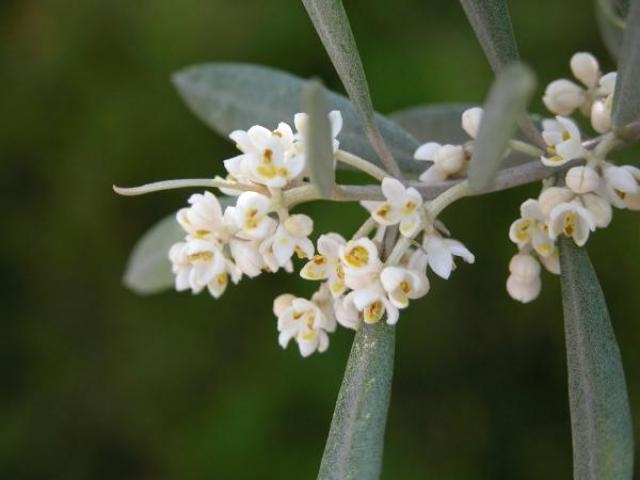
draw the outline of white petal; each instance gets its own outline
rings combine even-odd
[[[441,146],[441,145],[435,142],[430,142],[422,145],[417,149],[414,155],[414,159],[421,160],[434,161],[437,153]]]

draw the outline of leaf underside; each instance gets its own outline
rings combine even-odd
[[[587,480],[630,480],[633,474],[633,438],[631,417],[624,373],[619,349],[610,319],[603,293],[586,250],[578,247],[569,239],[562,237],[560,241],[561,279],[567,354],[569,395],[572,430],[574,466],[574,479]]]
[[[363,324],[356,334],[337,401],[318,476],[318,480],[376,480],[380,476],[387,412],[389,406],[395,347],[395,327],[381,322],[373,325]]]
[[[301,97],[306,81],[293,75],[265,66],[231,63],[211,63],[189,66],[173,75],[173,81],[179,93],[193,113],[216,132],[224,136],[238,129],[246,129],[257,124],[273,129],[281,121],[292,122],[294,114],[302,111]],[[339,136],[341,148],[381,166],[379,159],[370,145],[359,117],[349,100],[342,96],[325,89],[326,100],[328,110],[341,110],[345,124]],[[413,160],[413,155],[419,144],[409,133],[399,126],[376,113],[376,122],[389,148],[405,172],[420,172],[424,167],[423,163]]]

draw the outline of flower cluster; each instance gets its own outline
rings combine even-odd
[[[460,124],[471,139],[461,145],[423,143],[414,154],[416,160],[433,162],[414,182],[395,179],[364,159],[339,149],[338,137],[343,121],[339,111],[329,113],[334,160],[349,164],[382,181],[380,187],[369,186],[348,197],[343,196],[352,186],[338,186],[335,194],[359,202],[371,214],[350,241],[336,233],[321,234],[315,246],[310,238],[314,224],[310,216],[289,211],[295,204],[319,198],[307,175],[307,146],[310,136],[308,115],[301,113],[294,115],[294,129],[283,121],[273,131],[259,125],[229,134],[241,154],[224,161],[227,179],[215,178],[210,182],[228,196],[221,200],[209,192],[191,195],[188,207],[177,212],[177,220],[186,235],[168,251],[177,290],[198,293],[206,288],[213,297],[221,297],[230,282],[238,283],[243,276],[255,277],[264,272],[294,271],[293,256],[307,260],[299,274],[305,279],[321,283],[309,300],[286,293],[276,298],[273,307],[282,348],[294,341],[303,357],[328,349],[330,335],[339,325],[356,330],[364,324],[397,323],[401,310],[408,308],[410,301],[425,296],[430,290],[429,271],[446,280],[455,268],[455,256],[473,264],[475,256],[459,241],[449,238],[449,232],[437,217],[446,206],[471,192],[465,178],[483,115],[481,107],[464,110]],[[560,236],[570,237],[578,246],[584,246],[592,232],[611,223],[613,207],[640,211],[640,169],[629,165],[616,165],[607,156],[619,140],[611,130],[611,109],[617,72],[602,75],[597,59],[585,52],[573,55],[569,67],[581,85],[563,78],[549,83],[542,101],[555,116],[542,122],[546,151],[522,141],[511,140],[509,148],[532,156],[548,167],[562,167],[545,180],[539,197],[528,199],[521,205],[520,217],[510,225],[509,236],[519,249],[510,262],[506,289],[512,298],[529,303],[540,294],[542,268],[554,274],[561,273],[557,241]],[[569,116],[580,110],[600,137],[584,143],[577,123]],[[426,201],[422,194],[426,187],[451,179],[462,180],[441,195]],[[194,186],[189,180],[178,183]]]
[[[570,67],[574,77],[584,85],[579,85],[568,79],[559,79],[552,82],[547,86],[543,99],[545,106],[553,113],[563,116],[569,116],[576,110],[580,110],[585,116],[589,117],[594,130],[599,133],[604,133],[611,129],[611,115],[612,101],[617,72],[612,72],[602,75],[598,62],[594,56],[589,53],[581,52],[573,55],[570,61]]]
[[[519,252],[513,257],[509,266],[510,274],[507,280],[507,290],[511,297],[522,302],[529,302],[537,297],[541,288],[540,273],[542,264],[550,273],[559,274],[560,270],[556,240],[561,235],[571,238],[579,246],[585,245],[591,232],[609,225],[612,218],[612,206],[623,209],[640,210],[640,169],[629,165],[617,166],[606,158],[607,150],[589,150],[583,146],[580,130],[573,120],[562,115],[569,115],[578,109],[591,119],[592,127],[599,133],[607,133],[611,128],[611,105],[615,82],[616,72],[601,75],[597,60],[589,53],[577,53],[571,59],[570,65],[574,76],[584,84],[584,88],[568,80],[562,79],[553,81],[547,88],[543,99],[546,106],[558,116],[554,119],[543,120],[543,137],[548,146],[549,156],[542,156],[541,161],[548,166],[561,166],[573,160],[584,160],[587,164],[571,167],[560,181],[549,180],[537,199],[528,199],[521,205],[521,217],[510,226],[509,237],[518,246]]]
[[[304,136],[307,120],[306,115],[298,114],[295,118],[296,134],[287,123],[281,122],[273,132],[261,126],[253,126],[247,131],[236,130],[230,134],[242,154],[224,162],[229,181],[237,187],[223,190],[227,194],[237,196],[234,204],[223,209],[218,199],[210,192],[192,195],[189,200],[190,206],[177,212],[177,220],[186,233],[184,240],[173,245],[168,253],[175,276],[175,286],[178,291],[189,290],[197,294],[206,288],[216,299],[223,294],[230,280],[236,284],[243,275],[254,277],[265,271],[274,272],[282,268],[289,272],[293,271],[292,257],[311,258],[314,253],[314,245],[308,238],[313,229],[313,220],[304,214],[290,214],[282,199],[282,189],[302,182],[305,167]],[[333,131],[334,150],[338,148],[337,136],[342,126],[341,112],[333,111],[329,115]]]
[[[409,301],[425,296],[431,287],[426,273],[428,267],[441,278],[448,278],[455,267],[454,256],[459,256],[469,263],[474,262],[474,257],[460,242],[444,237],[448,233],[440,222],[429,222],[425,203],[416,189],[406,187],[399,181],[388,176],[382,183],[382,190],[387,200],[382,202],[362,202],[378,225],[373,239],[365,235],[348,241],[338,234],[332,233],[321,235],[316,243],[318,252],[301,270],[300,275],[307,280],[318,280],[322,282],[318,291],[308,300],[284,294],[274,301],[274,312],[278,318],[281,345],[285,347],[292,338],[296,341],[303,356],[326,349],[328,345],[328,333],[333,331],[337,324],[356,330],[364,323],[376,323],[385,318],[388,325],[398,322],[399,310],[409,307]],[[381,254],[383,239],[388,227],[398,225],[401,237],[384,261]]]

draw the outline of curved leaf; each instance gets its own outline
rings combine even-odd
[[[621,357],[609,316],[604,296],[586,250],[576,246],[574,242],[563,236],[560,241],[561,279],[565,325],[574,465],[574,478],[582,480],[631,480],[633,473],[633,437],[630,411]]]
[[[519,57],[517,46],[511,22],[506,0],[460,0],[469,21],[493,70],[497,72],[510,63],[517,61]]]
[[[173,81],[179,93],[193,113],[215,131],[225,136],[237,129],[247,129],[256,123],[273,128],[281,121],[292,121],[294,114],[301,111],[301,95],[306,81],[285,72],[259,65],[228,63],[212,63],[190,66],[174,74]],[[360,120],[352,105],[345,97],[325,89],[328,110],[341,110],[344,120],[344,126],[339,136],[341,148],[371,161],[380,166],[380,162],[368,141]],[[408,172],[418,172],[422,166],[412,158],[419,145],[415,139],[399,126],[376,113],[376,122],[394,156],[400,163],[402,170]]]
[[[612,122],[615,127],[621,127],[640,119],[640,0],[631,0],[628,14],[626,18],[626,27],[622,43],[618,65],[618,72],[613,99]]]
[[[374,149],[389,172],[397,176],[399,172],[398,167],[377,126],[365,73],[342,0],[303,0],[304,5],[325,48],[346,90],[361,118],[367,135]]]
[[[535,88],[535,78],[531,70],[522,64],[517,63],[508,66],[498,73],[484,106],[484,112],[475,143],[469,169],[468,175],[470,186],[477,191],[484,189],[493,179],[505,156],[509,141],[515,135],[519,121],[525,118],[527,105]]]
[[[185,234],[181,226],[177,223],[174,213],[159,221],[144,234],[136,244],[129,258],[123,279],[123,283],[130,289],[138,294],[147,295],[157,293],[172,287],[174,283],[174,278],[168,256],[170,247],[184,238]]]
[[[329,113],[326,104],[323,86],[319,81],[312,81],[303,89],[303,107],[309,116],[306,134],[304,138],[306,155],[306,163],[311,181],[318,189],[320,193],[327,197],[332,195],[335,184],[334,156],[333,149],[331,127],[328,116]]]
[[[387,412],[389,406],[395,347],[395,327],[381,322],[377,324],[364,324],[356,333],[336,405],[318,476],[318,480],[374,480],[380,477]]]

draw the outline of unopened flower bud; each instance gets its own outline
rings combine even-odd
[[[469,136],[475,139],[478,133],[479,128],[483,113],[483,108],[475,107],[465,110],[462,115],[462,127]]]
[[[580,86],[566,79],[560,79],[552,82],[547,86],[543,98],[543,102],[550,111],[556,114],[565,116],[569,115],[585,101],[585,92]]]
[[[571,190],[561,187],[550,187],[542,192],[539,198],[539,203],[542,214],[548,217],[551,211],[559,204],[568,202],[576,195]]]
[[[539,276],[531,279],[524,279],[515,275],[511,275],[507,278],[506,287],[508,293],[513,299],[523,303],[527,303],[535,299],[539,295],[541,288],[541,280]]]
[[[593,103],[591,110],[591,124],[594,130],[599,133],[605,133],[611,129],[611,110],[607,106],[606,100],[598,100]]]
[[[313,229],[313,222],[311,218],[306,215],[302,214],[296,214],[292,215],[285,220],[284,225],[288,233],[296,237],[306,237],[310,235]]]
[[[520,253],[513,256],[509,265],[509,270],[513,276],[515,276],[523,280],[527,279],[531,280],[539,276],[541,271],[541,267],[539,263],[531,254]]]
[[[452,175],[458,173],[464,165],[465,156],[463,146],[443,145],[438,152],[436,156],[435,162],[439,170],[448,175]]]
[[[593,168],[586,166],[578,166],[570,169],[565,176],[565,180],[566,186],[576,193],[581,194],[591,192],[597,189],[600,182],[600,178],[597,172]]]
[[[570,67],[574,76],[588,87],[592,87],[596,85],[600,77],[599,65],[597,60],[592,54],[585,52],[580,52],[573,55],[570,61]]]

